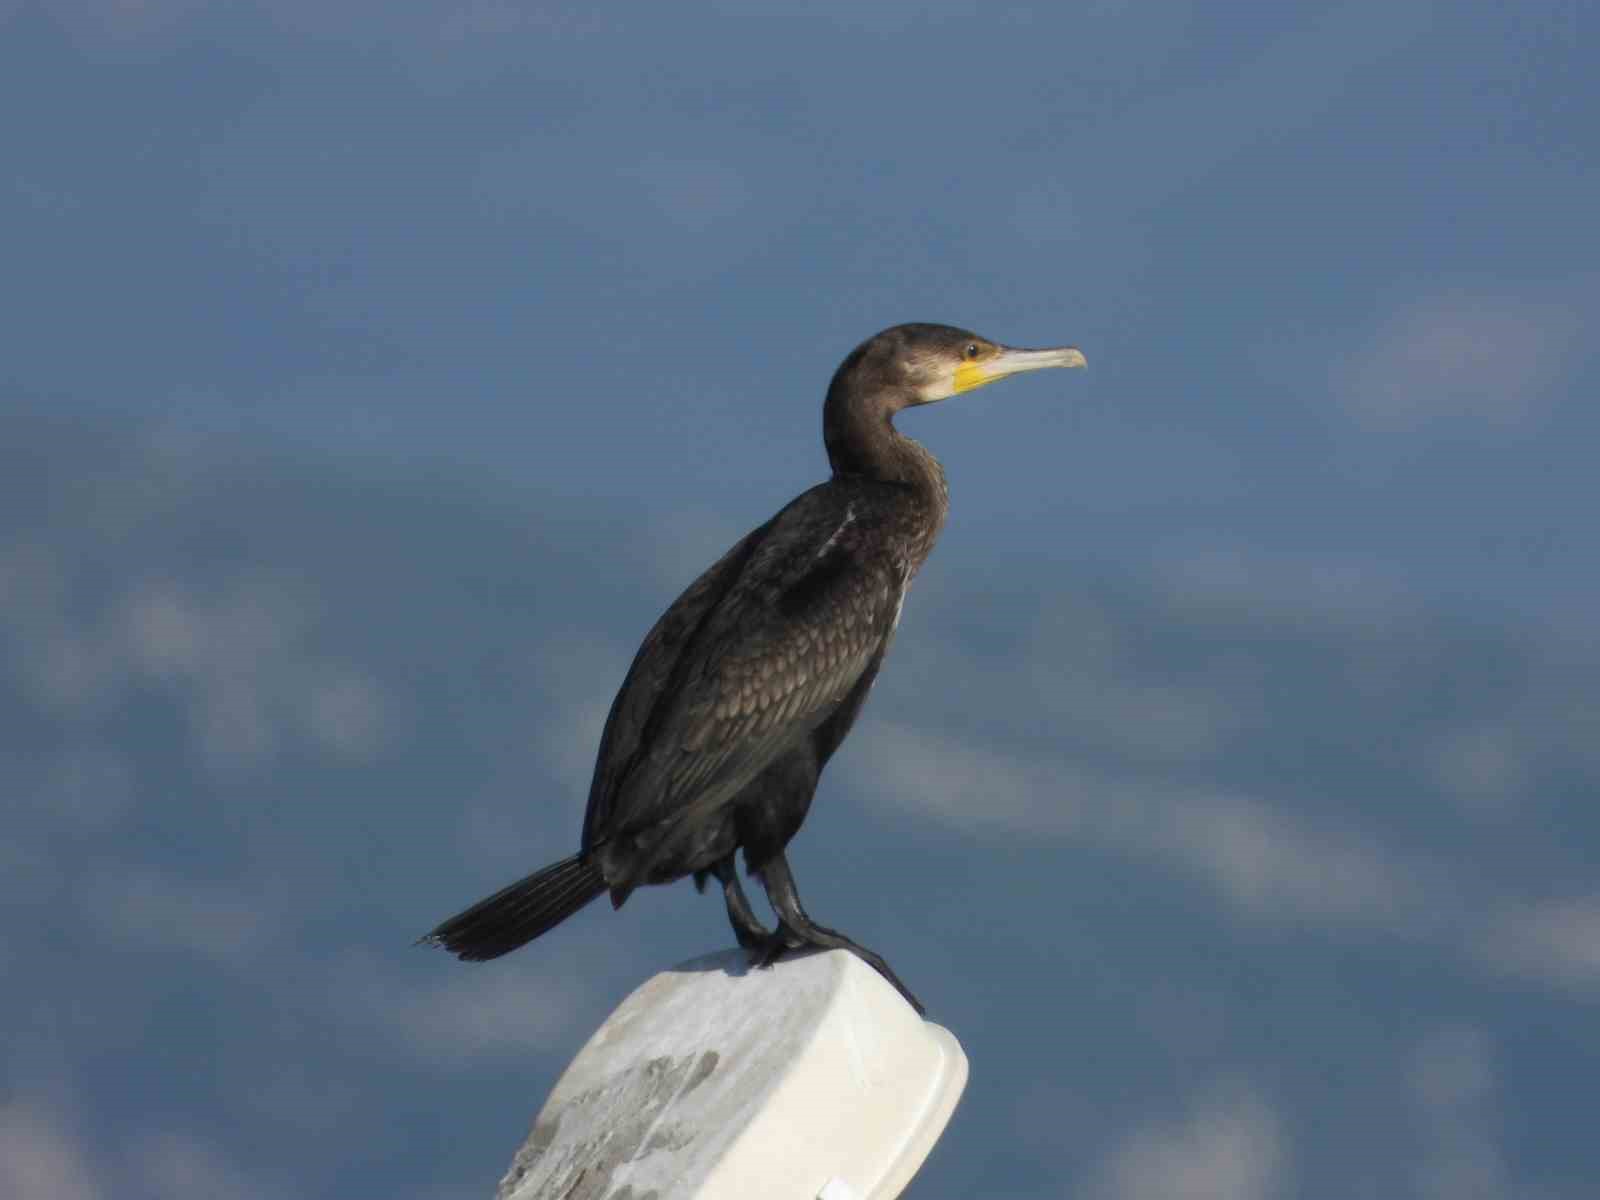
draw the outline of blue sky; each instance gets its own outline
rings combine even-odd
[[[128,412],[188,434],[252,432],[394,458],[439,454],[586,495],[601,463],[614,490],[759,510],[816,477],[815,398],[838,356],[869,332],[902,319],[946,319],[1022,345],[1074,340],[1090,350],[1093,379],[1049,405],[993,396],[925,424],[947,430],[962,516],[1022,541],[1085,511],[1107,521],[1107,541],[1212,539],[1223,525],[1276,550],[1372,556],[1388,570],[1457,592],[1489,581],[1506,602],[1571,619],[1593,608],[1595,547],[1582,515],[1594,411],[1577,400],[1595,379],[1582,332],[1599,304],[1588,217],[1600,200],[1592,166],[1594,86],[1583,69],[1577,5],[1095,6],[1073,9],[734,5],[685,11],[647,6],[152,6],[17,7],[7,26],[6,110],[12,125],[7,390],[33,404]],[[1023,475],[1054,486],[1009,490],[993,481]]]
[[[795,868],[819,917],[882,949],[974,1055],[974,1087],[914,1195],[1090,1196],[1579,1196],[1600,1167],[1569,1111],[1600,1050],[1584,1019],[1600,981],[1600,897],[1592,883],[1600,585],[1595,504],[1600,98],[1581,4],[716,5],[0,3],[0,407],[13,501],[3,552],[7,909],[27,918],[0,954],[9,987],[0,1188],[32,1197],[486,1194],[561,1065],[601,1013],[652,971],[721,944],[720,918],[686,888],[651,895],[481,972],[409,952],[409,937],[477,894],[570,848],[603,709],[648,621],[726,543],[823,474],[819,398],[836,361],[862,337],[899,320],[949,321],[1017,345],[1079,344],[1090,370],[1018,381],[904,419],[948,467],[955,507],[872,705],[827,782]],[[1061,1035],[1059,1070],[1028,1049]]]

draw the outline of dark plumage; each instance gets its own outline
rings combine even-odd
[[[893,638],[907,587],[933,546],[949,506],[943,471],[931,453],[893,428],[894,414],[1024,370],[1084,364],[1076,349],[1015,351],[946,325],[915,324],[888,329],[853,350],[833,376],[824,407],[824,437],[833,474],[737,543],[672,604],[647,635],[614,702],[602,736],[578,854],[528,876],[439,925],[425,938],[471,961],[498,957],[540,935],[607,890],[618,908],[636,887],[693,876],[698,887],[713,875],[720,883],[737,940],[765,964],[801,946],[846,948],[874,967],[918,1010],[923,1008],[880,956],[810,919],[802,906],[783,851],[806,817],[820,773],[854,723]],[[748,872],[762,881],[779,922],[768,931],[752,911],[735,872],[734,856],[742,847]]]

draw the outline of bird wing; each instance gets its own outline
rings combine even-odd
[[[689,585],[655,623],[642,642],[609,711],[599,747],[583,828],[581,848],[587,852],[607,829],[618,782],[636,763],[665,695],[670,694],[675,671],[707,620],[739,575],[768,526],[760,527],[744,537]]]
[[[651,630],[612,710],[591,795],[584,844],[689,817],[725,803],[773,760],[802,742],[848,697],[892,632],[904,586],[903,572],[886,552],[883,513],[872,497],[838,485],[824,485],[803,495],[765,526],[748,536],[690,587]]]

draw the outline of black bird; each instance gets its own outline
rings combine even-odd
[[[820,773],[853,725],[892,640],[907,587],[931,550],[948,510],[943,468],[926,449],[894,428],[893,415],[1024,371],[1086,364],[1078,349],[1013,350],[954,327],[910,323],[881,332],[853,350],[834,373],[824,405],[824,439],[833,474],[734,545],[672,604],[646,636],[611,707],[601,741],[578,852],[497,892],[441,924],[424,938],[467,960],[489,960],[521,947],[605,892],[619,908],[636,887],[693,877],[698,888],[715,875],[737,940],[764,965],[801,946],[849,949],[883,975],[920,1014],[923,1008],[880,956],[810,918],[803,908],[784,852],[809,810]],[[771,932],[756,918],[735,872],[735,852],[743,847],[748,874],[761,880],[779,922]]]

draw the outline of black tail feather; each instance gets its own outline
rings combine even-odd
[[[487,961],[511,952],[554,927],[607,890],[597,863],[585,863],[576,855],[549,866],[506,887],[447,920],[419,940],[440,946],[466,961]]]

